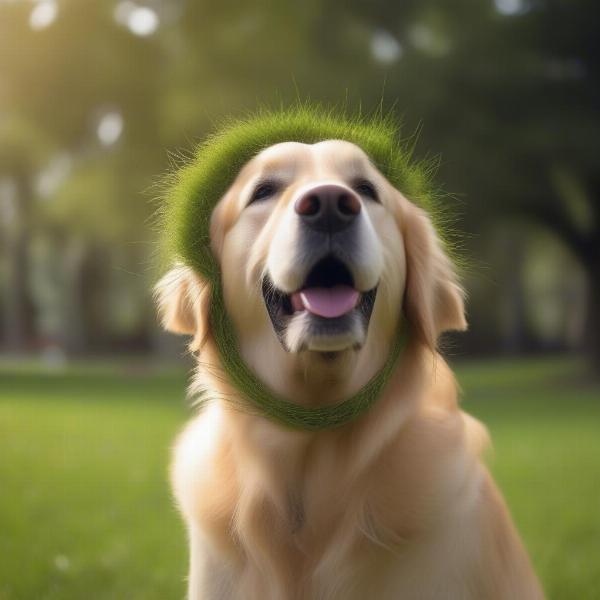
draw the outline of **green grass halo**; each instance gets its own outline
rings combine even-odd
[[[345,113],[313,105],[299,104],[290,108],[277,110],[264,110],[244,119],[227,121],[198,147],[191,161],[172,175],[161,211],[162,245],[169,262],[179,261],[189,266],[212,284],[211,325],[224,367],[235,386],[249,402],[263,414],[290,427],[313,430],[336,427],[355,419],[366,411],[380,395],[406,342],[406,333],[399,333],[384,367],[356,394],[338,405],[315,408],[302,407],[274,395],[256,376],[242,360],[233,327],[225,311],[219,266],[211,251],[210,238],[210,222],[212,211],[245,164],[260,152],[273,144],[292,141],[310,144],[332,139],[344,140],[358,145],[389,181],[413,202],[426,210],[444,239],[444,220],[438,195],[430,182],[431,169],[427,164],[413,162],[411,149],[400,143],[398,123],[392,117],[378,114],[371,116],[350,116]]]

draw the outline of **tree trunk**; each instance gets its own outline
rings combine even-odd
[[[504,275],[503,279],[502,300],[504,311],[504,326],[502,334],[502,342],[503,350],[509,354],[520,354],[532,349],[536,344],[528,321],[526,292],[524,282],[523,266],[527,253],[526,241],[520,232],[502,231],[501,251],[503,256],[503,267]]]
[[[82,312],[82,302],[80,288],[80,275],[85,254],[85,245],[82,239],[72,237],[65,242],[63,252],[63,274],[64,278],[62,306],[63,310],[62,321],[62,342],[67,351],[71,354],[79,354],[84,351],[86,343],[85,327]]]
[[[591,363],[594,375],[600,378],[600,251],[596,251],[594,256],[590,257],[590,261],[585,264],[586,270],[588,277],[588,289],[586,311],[586,351]]]
[[[14,217],[6,234],[6,245],[8,257],[8,274],[6,284],[6,292],[4,316],[5,345],[8,350],[19,352],[25,351],[31,343],[35,330],[35,309],[31,291],[30,246],[32,234],[31,229],[31,215],[33,196],[30,179],[26,174],[20,174],[15,179],[15,194],[13,200]]]
[[[106,253],[98,244],[79,238],[74,238],[66,245],[65,254],[66,286],[63,303],[65,307],[63,333],[63,342],[71,354],[82,354],[102,350],[105,345],[108,334],[106,327],[106,312],[108,308],[106,301],[106,278],[107,258]]]

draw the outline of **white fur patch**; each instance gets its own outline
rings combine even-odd
[[[355,312],[351,314],[351,326],[343,334],[329,335],[311,335],[310,332],[312,316],[308,312],[304,311],[292,317],[292,318],[286,330],[284,339],[286,345],[290,352],[296,353],[305,349],[313,351],[326,352],[341,351],[352,347],[358,344],[363,345],[366,334],[364,324],[359,315]]]

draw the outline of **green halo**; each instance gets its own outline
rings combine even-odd
[[[379,114],[369,117],[348,115],[316,106],[299,105],[291,108],[274,111],[264,110],[244,119],[227,122],[199,146],[189,164],[173,174],[160,213],[163,247],[170,262],[177,260],[191,267],[212,284],[211,325],[222,363],[231,381],[245,399],[243,409],[256,411],[289,427],[313,431],[338,427],[359,417],[377,400],[390,377],[407,340],[405,328],[398,332],[385,365],[358,393],[337,405],[314,408],[300,406],[276,395],[259,380],[241,358],[233,326],[225,311],[219,267],[210,249],[210,219],[212,211],[244,165],[262,150],[276,143],[294,141],[309,144],[331,139],[346,140],[360,147],[389,181],[412,201],[426,210],[442,234],[442,214],[435,189],[430,185],[431,169],[426,165],[413,163],[410,152],[399,140],[397,123],[391,118]]]

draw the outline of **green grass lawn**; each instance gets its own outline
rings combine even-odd
[[[137,362],[137,366],[96,365],[75,367],[57,375],[29,365],[0,365],[0,600],[181,599],[185,594],[186,536],[170,500],[166,474],[170,443],[189,413],[184,402],[185,375],[181,372],[161,371]],[[465,393],[465,408],[485,421],[492,434],[495,450],[490,462],[550,598],[582,600],[600,598],[600,386],[587,385],[576,360],[500,361],[463,364],[456,368]]]

